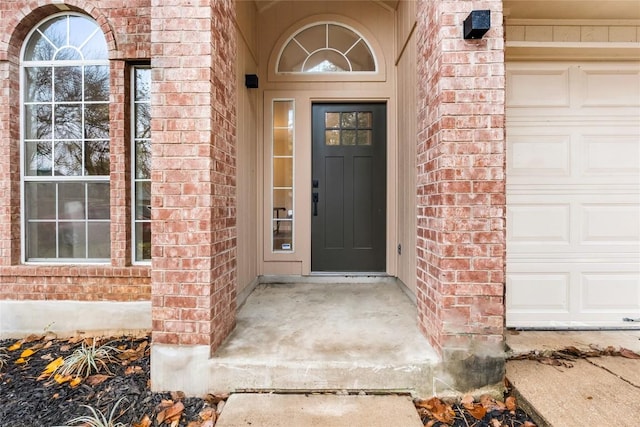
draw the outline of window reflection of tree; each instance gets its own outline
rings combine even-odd
[[[37,144],[37,149],[32,151],[28,164],[38,164],[37,160],[45,157],[51,159],[54,166],[54,174],[60,176],[95,175],[109,175],[109,113],[108,109],[109,85],[109,74],[107,66],[90,65],[86,66],[60,66],[56,63],[53,67],[33,67],[27,69],[29,85],[27,99],[38,103],[27,106],[30,111],[29,125],[27,131],[27,139],[45,140],[54,137],[55,147],[50,144]],[[50,57],[51,54],[41,52],[46,49],[54,50],[50,43],[38,45],[40,53],[36,56]],[[60,51],[66,53],[55,58],[70,56],[73,49],[68,48]],[[53,93],[53,115],[50,104]]]
[[[25,83],[24,92],[25,198],[32,201],[26,205],[27,258],[109,258],[110,251],[109,220],[110,216],[109,173],[109,68],[104,37],[95,23],[86,18],[67,15],[41,24],[27,42],[24,59]],[[73,176],[80,177],[89,175],[102,177],[97,181],[78,181],[62,178]],[[30,182],[33,175],[61,177],[48,182]]]

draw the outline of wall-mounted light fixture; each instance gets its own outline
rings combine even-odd
[[[255,74],[245,74],[245,84],[246,88],[258,88],[258,76]]]
[[[490,28],[490,10],[473,10],[464,21],[464,39],[480,39]]]

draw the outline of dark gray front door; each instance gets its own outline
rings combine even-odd
[[[314,104],[312,109],[313,121],[312,220],[312,271],[351,272],[385,272],[386,264],[386,104]]]

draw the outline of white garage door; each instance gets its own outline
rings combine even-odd
[[[621,327],[640,327],[640,62],[567,63],[549,62],[507,63],[507,326],[540,328]]]

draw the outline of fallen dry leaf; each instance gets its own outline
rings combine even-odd
[[[431,413],[433,417],[437,419],[437,420],[446,424],[451,425],[455,418],[455,413],[451,407],[447,404],[443,402],[437,397],[433,397],[427,400],[419,400],[415,402],[415,405],[426,409]]]
[[[24,343],[29,343],[41,340],[43,337],[44,336],[33,334],[32,334],[21,340]]]
[[[489,412],[496,410],[499,411],[503,411],[507,408],[503,402],[495,400],[494,398],[487,394],[480,396],[480,404]]]
[[[494,418],[490,420],[490,423],[491,427],[502,427],[502,425],[500,421]]]
[[[38,378],[38,380],[41,380],[50,377],[58,368],[64,364],[64,361],[62,357],[58,357],[58,358],[48,364],[43,372]]]
[[[66,340],[69,344],[76,344],[81,341],[85,339],[85,337],[81,336],[74,336],[76,337],[72,337]]]
[[[524,422],[523,427],[537,427],[536,424],[533,423],[529,421],[525,421],[525,424]]]
[[[166,417],[167,419],[171,419],[177,416],[181,415],[185,408],[183,403],[179,401],[169,408],[166,409]]]
[[[214,408],[208,407],[202,410],[199,414],[200,419],[204,421],[211,420],[215,421],[217,417],[217,414]]]
[[[213,406],[218,404],[221,401],[225,401],[229,398],[229,393],[207,393],[203,398],[207,403]]]
[[[90,386],[95,386],[100,384],[106,380],[111,377],[109,375],[99,374],[95,374],[86,378],[85,383]]]
[[[516,397],[510,396],[505,400],[505,403],[507,410],[511,411],[515,411],[517,407]]]
[[[480,404],[474,404],[470,407],[465,407],[470,414],[475,418],[479,420],[483,419],[487,413],[487,409],[483,406]]]
[[[467,394],[463,396],[461,400],[461,404],[466,408],[469,406],[473,406],[474,402],[474,399],[472,395],[468,394]]]
[[[148,415],[145,414],[141,421],[137,423],[134,423],[132,427],[150,427],[152,424],[151,420]]]
[[[202,427],[203,425],[203,423],[199,421],[190,421],[187,425],[187,427]]]
[[[18,341],[14,343],[14,344],[7,348],[8,351],[14,351],[20,349],[22,345],[22,341]]]
[[[23,350],[20,356],[22,358],[27,358],[34,354],[35,352],[31,349],[27,349]]]
[[[640,359],[640,354],[638,354],[634,352],[631,350],[625,348],[621,348],[620,351],[620,355],[623,357],[631,359]]]
[[[54,377],[54,381],[58,383],[58,384],[62,384],[66,382],[71,381],[73,377],[70,375],[62,376],[64,375],[59,374],[55,374]]]
[[[175,403],[171,400],[162,400],[158,406],[163,409],[159,411],[156,417],[158,424],[162,424],[164,422],[172,423],[177,417],[178,421],[185,406],[180,402]]]
[[[483,419],[487,413],[487,409],[483,405],[479,403],[474,403],[474,398],[470,395],[465,395],[461,401],[462,406],[475,418],[479,420]]]
[[[184,392],[180,391],[172,391],[170,393],[172,400],[176,401],[180,401],[184,399],[186,396]]]
[[[143,372],[143,369],[139,366],[129,366],[124,370],[125,375],[130,375]]]
[[[134,349],[128,349],[121,346],[120,351],[117,357],[124,362],[129,362],[134,361],[144,356],[146,350],[148,346],[148,341],[145,340],[141,343]]]
[[[15,364],[24,364],[28,361],[27,360],[21,357],[22,358],[18,358],[15,362]]]
[[[70,387],[74,388],[78,386],[82,381],[82,378],[80,377],[75,377],[74,379],[69,382]]]

